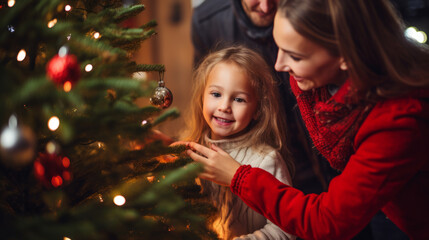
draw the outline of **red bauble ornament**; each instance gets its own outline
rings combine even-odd
[[[40,153],[34,163],[34,175],[45,187],[50,188],[55,187],[59,187],[71,181],[71,172],[69,171],[70,161],[67,157],[63,157],[59,155],[55,154],[44,153]]]
[[[57,54],[49,61],[46,68],[47,76],[57,84],[62,86],[64,83],[69,82],[72,84],[78,81],[80,77],[81,72],[79,63],[78,63],[77,59],[74,55],[70,55],[60,56]]]

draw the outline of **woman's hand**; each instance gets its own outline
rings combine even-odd
[[[189,146],[191,150],[187,150],[187,153],[194,161],[202,163],[204,166],[204,173],[200,174],[199,177],[204,179],[209,180],[221,185],[228,186],[230,185],[234,175],[237,170],[241,165],[236,161],[227,153],[220,148],[214,145],[211,145],[211,149],[196,143],[190,142],[186,145]]]

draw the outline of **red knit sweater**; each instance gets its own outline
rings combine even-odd
[[[243,201],[281,227],[285,231],[305,239],[350,239],[361,230],[380,209],[403,231],[412,239],[429,239],[429,106],[429,102],[410,98],[402,98],[378,103],[371,111],[360,127],[354,139],[355,150],[341,174],[331,181],[328,191],[318,195],[314,194],[304,195],[301,191],[281,183],[270,174],[261,169],[242,166],[237,171],[231,184],[232,191],[243,199]]]

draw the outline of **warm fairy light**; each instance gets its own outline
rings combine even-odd
[[[65,11],[71,11],[72,7],[70,5],[66,5],[65,7]]]
[[[51,141],[47,143],[46,147],[46,151],[50,154],[55,154],[53,153],[57,152],[57,145],[53,142]]]
[[[71,35],[70,33],[67,37],[67,40],[70,40],[71,36]]]
[[[149,176],[148,175],[147,180],[152,183],[154,180],[155,176]]]
[[[63,240],[71,240],[71,238],[65,237],[64,236]]]
[[[94,32],[93,37],[96,39],[100,38],[101,36],[99,32]]]
[[[99,199],[100,202],[104,202],[104,200],[101,194],[98,195]]]
[[[55,18],[56,19],[52,19],[52,20],[48,22],[48,25],[47,23],[48,28],[50,28],[54,27],[57,22],[57,19]]]
[[[125,197],[122,196],[122,195],[118,195],[114,197],[113,201],[117,206],[121,206],[125,204],[126,200]]]
[[[85,71],[88,72],[92,71],[93,67],[91,64],[87,64],[85,67]]]
[[[17,61],[23,61],[25,59],[26,55],[26,51],[23,49],[21,49],[18,54],[17,57]]]
[[[58,117],[54,116],[52,117],[48,120],[48,128],[52,131],[53,131],[57,130],[60,124],[60,121]]]
[[[144,125],[145,125],[149,122],[147,120],[143,120],[141,124]]]
[[[70,92],[72,88],[72,83],[70,81],[66,81],[63,86],[63,90],[66,92]]]
[[[9,0],[8,2],[8,6],[11,7],[13,7],[15,4],[15,0]]]
[[[405,36],[411,39],[415,40],[420,43],[425,43],[427,40],[427,35],[425,32],[421,31],[419,31],[416,27],[410,26],[412,27],[408,27],[405,31]]]

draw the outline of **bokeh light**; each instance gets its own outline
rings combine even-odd
[[[23,49],[21,49],[18,54],[17,57],[17,61],[23,61],[25,59],[26,55],[26,51]]]
[[[118,195],[114,197],[113,201],[117,206],[121,206],[125,204],[126,200],[125,197],[122,196],[122,195]]]
[[[56,116],[51,117],[48,121],[48,128],[52,131],[53,131],[57,130],[60,124],[60,121],[58,117]]]

